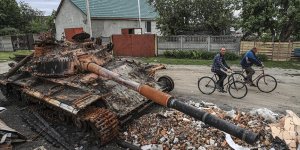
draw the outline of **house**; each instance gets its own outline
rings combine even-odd
[[[155,19],[157,15],[153,7],[148,4],[147,0],[140,0],[140,9],[141,27],[139,21],[139,13],[138,0],[89,0],[90,11],[92,31],[92,36],[97,37],[101,36],[104,37],[108,37],[114,34],[121,34],[121,29],[126,28],[142,28],[142,33],[146,33],[159,34],[159,30],[156,29],[156,24]],[[55,21],[56,31],[56,39],[60,39],[66,34],[65,31],[70,31],[78,32],[82,31],[89,32],[89,26],[87,22],[86,7],[86,0],[62,0],[57,10]]]

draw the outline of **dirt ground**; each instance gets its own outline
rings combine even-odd
[[[263,93],[254,87],[249,87],[248,95],[242,99],[234,99],[227,93],[222,93],[216,92],[211,95],[205,95],[200,92],[197,87],[197,82],[199,78],[207,75],[211,76],[210,67],[206,66],[166,65],[167,69],[161,70],[157,72],[157,76],[168,75],[173,78],[175,85],[175,89],[170,93],[175,96],[183,99],[202,102],[203,101],[214,103],[224,110],[228,110],[235,109],[244,111],[248,111],[254,108],[267,108],[275,112],[285,114],[285,110],[291,110],[300,115],[300,70],[274,68],[266,69],[266,73],[273,75],[277,79],[278,83],[277,89],[271,93]],[[18,114],[21,113],[14,105],[4,105],[8,110],[0,114],[0,118],[10,126],[21,132],[29,137],[36,135],[30,129],[22,120]],[[36,141],[28,142],[20,145],[16,145],[15,149],[32,149],[40,146],[44,146],[48,149],[57,149],[42,138],[40,138]],[[6,72],[8,68],[7,64],[10,62],[0,62],[0,74]],[[105,149],[122,149],[114,145],[108,145]],[[5,99],[0,92],[0,100],[5,102]],[[234,71],[238,69],[238,67],[233,67]],[[96,147],[88,149],[97,149]],[[1,102],[0,106],[3,106]]]
[[[198,79],[202,77],[207,75],[211,76],[210,67],[208,66],[179,65],[166,65],[167,69],[158,71],[156,76],[167,75],[173,78],[175,83],[175,87],[171,94],[188,99],[195,100],[212,102],[225,109],[231,109],[250,110],[254,108],[262,108],[264,107],[276,112],[283,113],[287,110],[291,110],[300,115],[300,70],[290,69],[270,68],[266,68],[265,72],[275,77],[278,83],[277,87],[274,92],[269,93],[265,93],[261,92],[255,87],[248,87],[248,92],[247,96],[242,99],[234,99],[227,93],[220,93],[216,91],[211,95],[205,95],[200,92],[197,87],[197,83]],[[3,73],[7,71],[9,62],[2,62],[0,65],[0,73]],[[241,69],[237,66],[233,66],[233,70],[238,70]]]
[[[209,66],[173,65],[168,65],[167,69],[159,71],[157,75],[168,75],[173,78],[175,83],[175,87],[171,94],[188,99],[195,100],[201,100],[214,103],[220,107],[224,109],[234,109],[246,111],[250,110],[254,108],[267,108],[275,112],[281,113],[285,113],[285,110],[291,110],[300,115],[300,70],[291,69],[267,68],[265,70],[266,73],[271,75],[276,78],[278,83],[277,88],[273,92],[269,93],[264,93],[259,91],[257,87],[248,87],[248,92],[247,96],[242,99],[235,99],[230,96],[229,93],[220,93],[216,91],[210,95],[205,95],[201,93],[198,89],[197,84],[198,79],[204,76],[212,76]],[[236,66],[232,66],[233,70],[240,70],[240,68]]]

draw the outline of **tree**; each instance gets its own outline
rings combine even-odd
[[[51,14],[47,19],[46,22],[47,26],[47,30],[49,30],[53,33],[51,34],[55,34],[56,27],[55,26],[54,20],[55,20],[56,11],[54,9]]]
[[[45,17],[43,12],[39,10],[35,9],[34,9],[28,4],[24,2],[20,2],[19,4],[14,0],[0,0],[0,34],[3,35],[11,34],[24,33],[38,33],[44,31],[45,31],[50,28],[47,24],[47,21],[48,17]]]
[[[243,0],[242,4],[241,23],[240,25],[245,33],[244,38],[246,38],[252,34],[256,34],[260,38],[263,33],[266,34],[270,33],[273,37],[281,41],[285,41],[289,40],[292,36],[297,37],[300,33],[300,0]]]
[[[21,17],[20,12],[20,8],[18,7],[18,3],[14,0],[0,0],[0,29],[7,28],[20,28],[21,24],[21,23],[17,21],[19,21]]]
[[[21,31],[23,31],[25,33],[38,33],[47,29],[46,26],[45,19],[47,17],[42,16],[45,14],[41,11],[36,9],[31,8],[33,7],[29,6],[29,4],[24,2],[20,2],[19,5],[21,16],[21,20],[18,21],[22,23],[22,26]]]
[[[236,0],[173,0],[149,0],[149,3],[154,6],[155,9],[158,14],[157,22],[157,26],[161,31],[165,35],[193,34],[202,33],[217,34],[222,34],[226,33],[234,22],[233,12],[235,7],[234,2]]]

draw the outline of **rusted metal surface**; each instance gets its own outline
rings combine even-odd
[[[150,68],[147,69],[149,73],[148,74],[149,76],[153,76],[153,78],[157,70],[166,69],[165,65],[159,64],[160,65],[155,65]]]
[[[97,136],[98,136],[101,143],[102,144],[104,144],[112,140],[117,136],[119,128],[119,123],[118,119],[116,115],[110,111],[106,109],[100,108],[91,108],[84,112],[83,112],[80,118],[81,118],[86,121],[89,121],[92,126],[91,126]]]
[[[127,34],[129,35],[114,35],[112,36],[112,40],[114,44],[114,49],[113,49],[115,57],[116,56],[125,56],[144,57],[154,57],[156,48],[155,45],[155,35],[148,34],[146,35],[133,35]]]
[[[77,34],[80,33],[81,33],[83,32],[83,28],[66,28],[64,29],[65,37],[68,41],[72,41],[72,37]]]
[[[165,92],[171,91],[174,87],[174,83],[171,78],[167,77],[161,78],[159,82],[154,81],[153,75],[157,69],[162,69],[164,65],[156,66],[143,65],[134,61],[120,60],[113,59],[111,53],[112,45],[102,46],[100,47],[86,40],[83,42],[74,41],[61,44],[52,43],[51,38],[49,42],[42,42],[42,48],[36,51],[36,56],[20,69],[19,73],[13,75],[7,79],[4,83],[0,82],[1,89],[7,97],[13,97],[18,100],[23,100],[25,99],[49,109],[53,113],[57,111],[59,118],[71,118],[75,126],[84,130],[91,127],[100,140],[101,144],[105,144],[111,140],[117,135],[120,122],[123,124],[135,116],[134,113],[138,113],[149,105],[149,99],[156,103],[167,107],[176,109],[219,129],[227,132],[250,143],[255,142],[257,135],[220,119],[212,116],[186,104],[180,102]],[[142,52],[140,48],[146,47],[152,49],[155,42],[145,43],[150,38],[154,41],[155,35],[132,35],[129,47],[135,49],[134,55],[146,54],[148,56],[154,54],[154,51]],[[89,73],[93,73],[99,76],[91,75]]]

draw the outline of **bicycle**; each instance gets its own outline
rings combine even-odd
[[[248,89],[245,83],[240,81],[236,80],[234,76],[232,76],[233,73],[228,76],[228,79],[226,83],[224,83],[224,88],[226,85],[226,91],[228,91],[230,95],[234,98],[240,99],[245,97],[247,95],[248,91]],[[215,74],[211,77],[207,76],[201,77],[198,81],[198,89],[204,94],[209,95],[213,93],[216,89],[216,82],[218,79],[218,77],[216,73],[213,73]]]
[[[256,85],[258,89],[262,92],[269,93],[275,90],[277,86],[277,80],[272,76],[268,74],[265,74],[265,71],[263,67],[259,68],[261,69],[254,70],[257,71],[261,71],[261,72],[258,76],[253,79],[253,81],[256,81]],[[246,71],[244,70],[246,69],[242,69],[242,71],[238,72],[237,71],[231,75],[238,81],[245,82],[245,75],[244,75]]]

